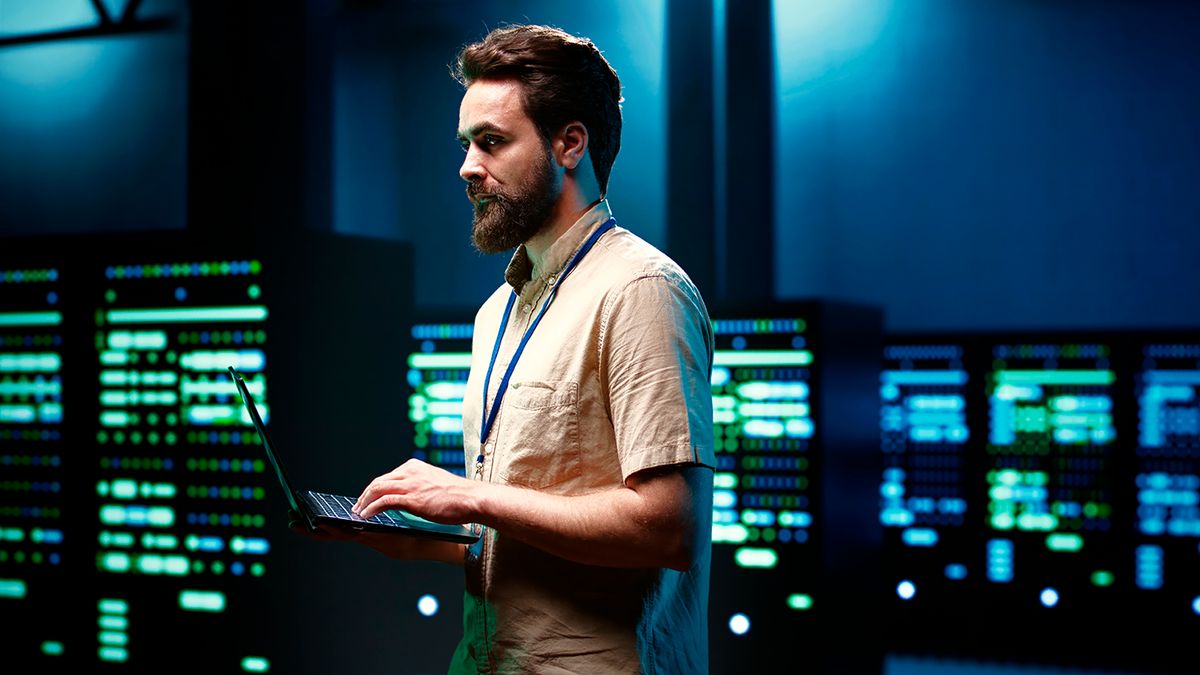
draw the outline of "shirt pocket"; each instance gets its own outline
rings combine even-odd
[[[547,487],[578,476],[580,472],[579,424],[578,417],[578,383],[573,381],[525,381],[512,383],[506,396],[502,436],[499,440],[503,450],[501,478],[509,484],[533,488]]]

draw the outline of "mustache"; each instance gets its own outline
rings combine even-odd
[[[511,201],[507,195],[498,191],[493,191],[486,189],[480,184],[471,183],[465,189],[466,195],[473,204],[478,204],[480,199],[487,198],[500,202],[507,202]]]

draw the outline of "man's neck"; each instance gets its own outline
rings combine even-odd
[[[545,257],[553,243],[568,230],[591,208],[601,200],[599,198],[590,203],[586,203],[581,195],[576,192],[569,199],[565,193],[556,206],[550,224],[524,244],[526,253],[532,265],[534,277],[540,275]]]

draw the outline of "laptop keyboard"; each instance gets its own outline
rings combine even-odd
[[[388,525],[398,525],[404,523],[403,518],[394,518],[389,511],[382,512],[368,519],[364,519],[355,514],[350,510],[356,501],[346,496],[310,491],[307,494],[309,503],[319,515],[324,515],[328,517],[355,521],[370,522]]]

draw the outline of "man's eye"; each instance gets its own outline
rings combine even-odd
[[[502,139],[494,135],[490,134],[485,134],[483,138],[484,144],[489,146],[493,146],[497,145],[502,142]]]

